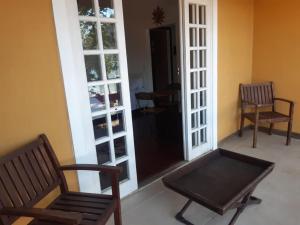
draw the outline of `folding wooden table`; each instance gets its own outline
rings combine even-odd
[[[237,209],[237,210],[230,222],[229,225],[233,225],[247,206],[254,204],[260,204],[262,200],[257,198],[252,195],[256,187],[274,168],[274,163],[258,159],[221,149],[218,149],[178,170],[162,179],[163,183],[169,188],[189,199],[180,212],[176,215],[176,219],[186,225],[194,225],[186,219],[185,219],[183,215],[193,201],[223,216],[228,210]]]

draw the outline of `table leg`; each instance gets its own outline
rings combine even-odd
[[[234,225],[241,214],[245,209],[247,206],[257,204],[259,204],[263,201],[262,200],[253,196],[252,195],[253,192],[247,194],[239,204],[238,202],[236,207],[235,207],[237,210],[233,217],[228,225]],[[180,211],[176,214],[175,218],[180,222],[186,225],[195,225],[183,217],[183,213],[184,214],[193,201],[192,200],[188,200],[187,202]]]
[[[185,219],[183,215],[190,205],[191,205],[192,201],[193,200],[188,200],[186,204],[184,206],[180,211],[180,212],[177,213],[175,217],[178,221],[186,225],[193,225],[192,223]]]
[[[260,204],[262,201],[262,200],[257,198],[253,196],[251,196],[253,192],[250,193],[244,197],[242,201],[237,209],[237,210],[230,222],[229,225],[234,225],[238,218],[245,209],[247,206],[256,204]]]
[[[256,197],[253,196],[252,195],[247,203],[247,206],[252,205],[261,204],[262,200]]]

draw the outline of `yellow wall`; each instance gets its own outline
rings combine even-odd
[[[255,7],[254,31],[253,72],[253,81],[268,81],[270,80],[275,82],[275,93],[277,97],[284,97],[295,101],[296,105],[294,121],[294,131],[300,133],[300,119],[299,115],[300,107],[300,92],[299,88],[300,82],[300,28],[300,0],[287,0],[283,1],[277,0],[255,0]],[[286,125],[282,125],[276,128],[286,129]],[[279,110],[283,110],[287,112],[287,109],[280,106]]]
[[[236,132],[239,126],[239,119],[240,115],[239,110],[239,96],[238,89],[240,83],[247,83],[251,82],[252,70],[253,29],[253,0],[219,0],[218,11],[219,9],[218,20],[219,26],[218,31],[219,38],[218,42],[219,46],[218,59],[219,63],[218,67],[219,71],[218,78],[218,108],[218,139],[221,140],[233,133]]]
[[[54,147],[59,160],[62,164],[73,163],[74,161],[72,150],[62,79],[60,73],[57,47],[50,0],[31,0],[27,1],[19,0],[13,1],[1,1],[0,6],[0,25],[1,29],[0,42],[0,139],[0,156],[25,143],[35,138],[41,133],[46,133]],[[70,177],[72,189],[76,189],[77,185],[76,178],[73,173]]]

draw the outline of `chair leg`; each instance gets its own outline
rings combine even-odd
[[[291,144],[291,140],[292,128],[292,122],[291,120],[288,124],[288,125],[287,140],[286,145],[290,145]]]
[[[239,136],[242,137],[243,135],[243,131],[245,118],[242,116],[241,115],[241,120],[240,127]]]
[[[269,129],[269,135],[272,135],[272,133],[274,125],[275,124],[271,123]]]
[[[122,225],[122,220],[121,209],[120,205],[118,205],[115,210],[114,213],[114,224],[117,225]]]
[[[257,146],[257,139],[258,127],[258,123],[256,120],[254,128],[253,141],[253,148],[256,148]]]

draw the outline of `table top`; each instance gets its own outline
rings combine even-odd
[[[258,159],[221,149],[218,149],[199,159],[179,169],[173,173],[163,178],[164,184],[169,188],[198,203],[222,215],[228,211],[234,204],[247,194],[255,189],[258,183],[264,179],[274,168],[274,163]]]

